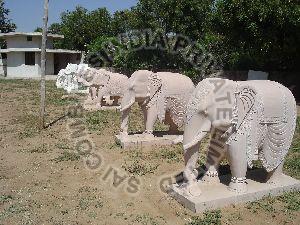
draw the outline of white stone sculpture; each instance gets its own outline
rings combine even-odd
[[[104,102],[103,99],[109,105],[118,105],[120,97],[122,98],[127,88],[128,77],[122,74],[116,73],[111,72],[104,69],[98,69],[82,67],[77,69],[77,78],[78,82],[85,86],[89,88],[89,93],[88,98],[83,105],[95,105],[99,110],[103,106]]]
[[[231,179],[228,189],[236,193],[243,193],[247,192],[247,186],[246,177],[247,167],[253,167],[253,160],[260,160],[268,174],[266,182],[271,185],[276,185],[282,178],[282,171],[284,160],[291,144],[296,124],[296,103],[292,94],[289,89],[278,83],[267,80],[245,81],[237,82],[225,79],[215,78],[208,78],[199,83],[193,93],[188,103],[186,117],[186,122],[183,141],[185,164],[184,176],[185,182],[182,187],[187,193],[198,197],[201,193],[198,184],[218,182],[218,167],[220,162],[226,155],[229,159],[231,172]],[[208,150],[206,166],[207,170],[204,176],[201,180],[197,180],[196,164],[198,160],[200,143],[206,135],[211,132],[213,137],[210,146],[213,144],[223,146],[220,151],[210,147]]]
[[[88,68],[88,65],[86,64],[79,64],[81,65],[73,64],[68,64],[66,68],[59,71],[59,74],[57,75],[56,86],[57,88],[61,88],[65,90],[69,93],[74,92],[78,92],[80,85],[77,80],[77,75],[76,73],[79,68],[81,69]]]
[[[151,137],[153,136],[153,130],[154,124],[157,119],[170,125],[169,134],[178,133],[178,127],[182,127],[185,111],[186,103],[194,89],[194,85],[190,78],[181,74],[168,72],[160,72],[156,73],[145,70],[139,70],[132,74],[129,80],[129,85],[121,103],[122,120],[121,129],[121,135],[128,136],[128,118],[131,106],[137,101],[142,110],[144,115],[145,129],[144,135]]]

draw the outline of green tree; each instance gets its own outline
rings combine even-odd
[[[106,8],[100,8],[96,10],[90,12],[86,9],[77,5],[75,11],[69,12],[64,12],[61,17],[60,29],[60,33],[64,35],[65,37],[63,44],[64,47],[72,49],[82,50],[86,50],[86,46],[98,37],[101,36],[108,36],[112,35],[111,26],[111,17],[109,13]]]
[[[120,11],[116,11],[113,16],[112,21],[112,30],[114,35],[117,35],[121,33],[129,32],[131,30],[136,29],[139,27],[137,26],[139,19],[137,15],[136,16],[136,12],[133,8],[130,10],[128,9]]]
[[[215,5],[215,9],[213,13],[210,30],[216,45],[215,51],[219,53],[226,68],[233,69],[257,69],[269,71],[276,70],[294,70],[299,67],[300,37],[300,6],[299,1],[295,0],[218,0]]]
[[[42,32],[42,28],[41,27],[37,27],[34,31],[35,32]]]
[[[62,34],[61,28],[61,24],[59,23],[55,23],[51,24],[48,28],[48,33],[57,34]]]
[[[167,32],[178,33],[189,36],[192,39],[196,40],[202,37],[204,34],[207,18],[210,14],[213,3],[213,0],[163,0],[159,1],[151,0],[140,0],[137,5],[133,10],[137,16],[139,23],[138,23],[140,28],[162,29]]]
[[[16,29],[16,25],[9,19],[8,20],[8,15],[10,11],[10,10],[5,8],[5,4],[3,0],[0,0],[0,33],[6,33],[14,31]]]
[[[10,10],[5,8],[5,4],[3,0],[0,0],[0,33],[6,33],[10,32],[15,31],[16,27],[16,26],[8,17]],[[4,41],[0,39],[0,46],[1,48],[5,47],[5,43]]]
[[[62,34],[61,28],[61,24],[59,23],[55,23],[51,24],[48,28],[48,33],[55,34]],[[54,39],[53,41],[53,45],[55,49],[61,49],[67,46],[64,44],[64,40],[60,39]]]

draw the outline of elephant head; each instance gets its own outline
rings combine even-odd
[[[232,115],[232,108],[234,101],[233,97],[234,93],[233,82],[224,79],[212,78],[205,79],[198,84],[188,102],[187,107],[183,140],[184,155],[186,167],[184,173],[185,179],[190,182],[196,179],[196,178],[193,172],[198,159],[198,153],[201,141],[211,131],[212,127],[216,127],[223,126],[230,127]]]
[[[215,87],[212,82],[219,80],[217,79],[205,79],[198,84],[191,97],[187,105],[186,122],[183,143],[185,149],[191,148],[202,140],[210,130],[213,124],[214,126],[217,121],[214,121],[215,115],[214,115],[216,108],[215,100],[216,98],[216,94],[214,89]]]
[[[121,111],[127,110],[128,109],[133,105],[136,100],[140,103],[145,104],[151,99],[151,95],[155,94],[154,93],[152,86],[152,84],[150,78],[153,73],[151,71],[143,70],[139,70],[132,74],[128,81],[128,85],[127,90],[124,95],[121,104]]]

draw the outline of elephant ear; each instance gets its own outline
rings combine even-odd
[[[78,66],[77,64],[68,64],[66,68],[65,74],[70,75],[71,74],[75,74],[77,72]]]
[[[239,138],[246,136],[246,142],[244,148],[246,148],[247,156],[248,167],[252,168],[253,164],[252,163],[253,160],[257,160],[258,148],[256,140],[257,140],[257,117],[256,113],[258,105],[258,99],[257,101],[258,96],[256,90],[251,87],[243,85],[241,86],[238,85],[236,89],[234,103],[233,108],[232,127],[227,131],[230,135],[226,143],[229,145],[233,142],[237,142]]]
[[[165,88],[163,85],[162,79],[161,79],[157,73],[153,73],[149,76],[148,91],[149,97],[150,99],[148,105],[147,103],[147,108],[149,108],[154,105],[157,105],[158,115],[159,120],[162,121],[165,119],[165,112],[166,108],[165,97]]]
[[[256,91],[252,88],[248,86],[237,87],[237,91],[235,94],[235,102],[233,108],[233,117],[232,122],[236,130],[238,130],[247,119],[251,112],[255,107],[257,95]]]

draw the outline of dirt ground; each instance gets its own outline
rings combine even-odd
[[[39,85],[37,81],[18,81],[0,80],[0,225],[17,224],[48,224],[63,225],[106,224],[110,225],[123,224],[161,225],[168,224],[246,224],[300,224],[300,193],[289,193],[276,198],[268,197],[256,202],[227,207],[221,210],[212,211],[201,214],[195,214],[184,208],[162,191],[159,185],[161,178],[168,177],[180,172],[184,167],[181,145],[166,148],[138,149],[124,150],[115,142],[114,135],[119,132],[120,115],[117,111],[94,112],[84,112],[82,116],[77,118],[64,117],[60,119],[71,105],[78,104],[78,99],[62,99],[63,92],[55,88],[53,81],[47,81],[47,123],[55,122],[42,132],[38,132],[39,96]],[[299,155],[300,132],[298,127],[295,135],[294,142],[285,164],[285,172],[296,178],[300,179],[300,159]],[[130,130],[138,130],[142,128],[141,114],[136,107],[131,118]],[[89,153],[83,153],[87,148],[80,147],[81,155],[75,145],[81,140],[89,140],[93,145],[93,151]],[[74,121],[81,121],[80,125],[84,137],[77,137],[72,128]],[[89,168],[97,162],[92,153],[96,153],[102,160],[100,165],[96,169]],[[204,162],[204,152],[199,160],[200,164]],[[156,129],[165,129],[163,125],[157,124]],[[88,162],[84,159],[93,159]]]

